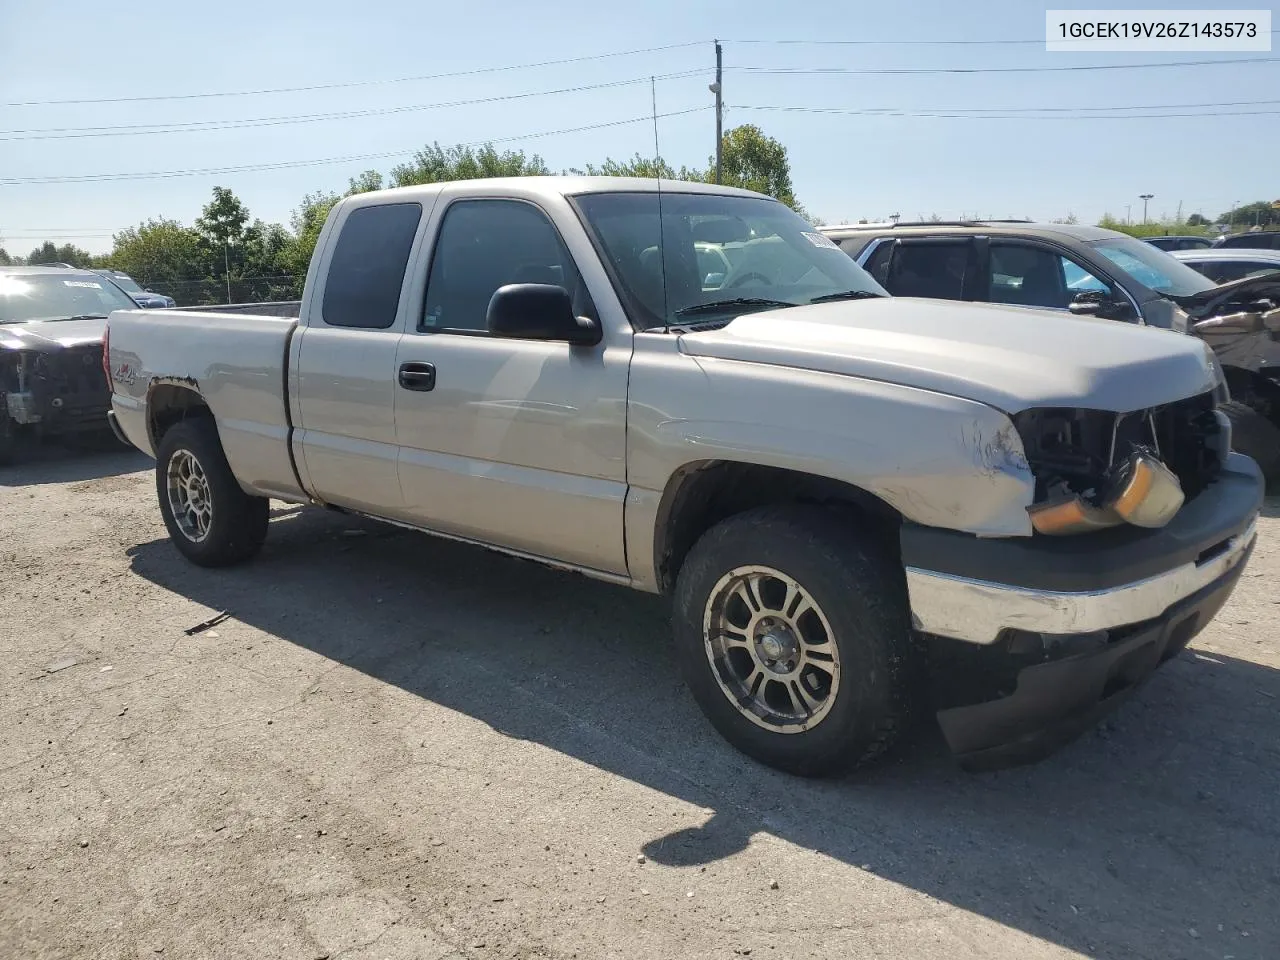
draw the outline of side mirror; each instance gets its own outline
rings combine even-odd
[[[575,345],[596,345],[602,340],[602,330],[598,321],[574,315],[572,300],[567,290],[558,285],[540,284],[509,284],[497,289],[491,298],[486,312],[486,327],[491,334],[508,338],[566,342]]]
[[[706,275],[702,285],[704,289],[719,289],[723,284],[727,275],[723,272],[713,272]]]
[[[1104,292],[1097,290],[1088,290],[1075,294],[1068,306],[1068,311],[1075,315],[1097,315],[1107,306],[1107,298]]]

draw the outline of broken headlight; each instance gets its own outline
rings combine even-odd
[[[1075,409],[1041,409],[1025,411],[1014,418],[1036,483],[1035,500],[1028,510],[1034,529],[1042,534],[1069,535],[1123,525],[1153,528],[1167,524],[1186,500],[1192,499],[1211,483],[1221,466],[1219,447],[1221,428],[1212,392],[1164,406],[1125,414]]]

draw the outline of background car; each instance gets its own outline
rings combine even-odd
[[[1206,249],[1213,245],[1213,240],[1205,236],[1185,235],[1143,237],[1144,242],[1163,250],[1168,251]]]
[[[1260,276],[1280,270],[1280,250],[1241,248],[1217,249],[1175,251],[1171,255],[1216,283],[1223,284],[1249,277]]]
[[[93,271],[112,281],[134,300],[139,307],[146,308],[176,307],[176,302],[173,298],[144,289],[131,277],[122,271],[106,269]]]
[[[1221,408],[1232,420],[1234,448],[1255,458],[1270,482],[1280,483],[1280,340],[1261,322],[1213,323],[1218,318],[1264,312],[1273,325],[1280,300],[1280,277],[1243,279],[1222,287],[1167,252],[1122,233],[1093,226],[1021,221],[959,221],[820,227],[893,295],[1000,303],[1145,324],[1197,335],[1211,344],[1224,371],[1231,397],[1222,399]]]
[[[1214,248],[1225,248],[1236,249],[1240,248],[1261,249],[1280,249],[1280,231],[1254,231],[1220,237],[1214,244]]]
[[[95,272],[60,266],[0,267],[0,463],[12,459],[21,440],[69,436],[109,439],[111,435],[106,414],[110,403],[110,393],[102,361],[104,328],[110,311],[135,309],[135,303],[121,288]]]

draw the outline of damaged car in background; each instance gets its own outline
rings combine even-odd
[[[0,267],[0,463],[12,460],[24,439],[70,438],[99,440],[111,437],[106,415],[111,403],[102,361],[102,341],[106,318],[110,311],[135,308],[135,303],[117,286],[92,272],[53,266]]]

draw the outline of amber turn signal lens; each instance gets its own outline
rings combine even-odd
[[[1134,453],[1118,474],[1117,492],[1109,501],[1106,507],[1132,525],[1147,528],[1159,528],[1167,524],[1182,506],[1185,498],[1178,478],[1160,461],[1146,453]]]
[[[1112,511],[1091,506],[1078,497],[1037,505],[1027,508],[1034,529],[1041,534],[1062,536],[1082,533],[1116,526],[1124,521]]]

